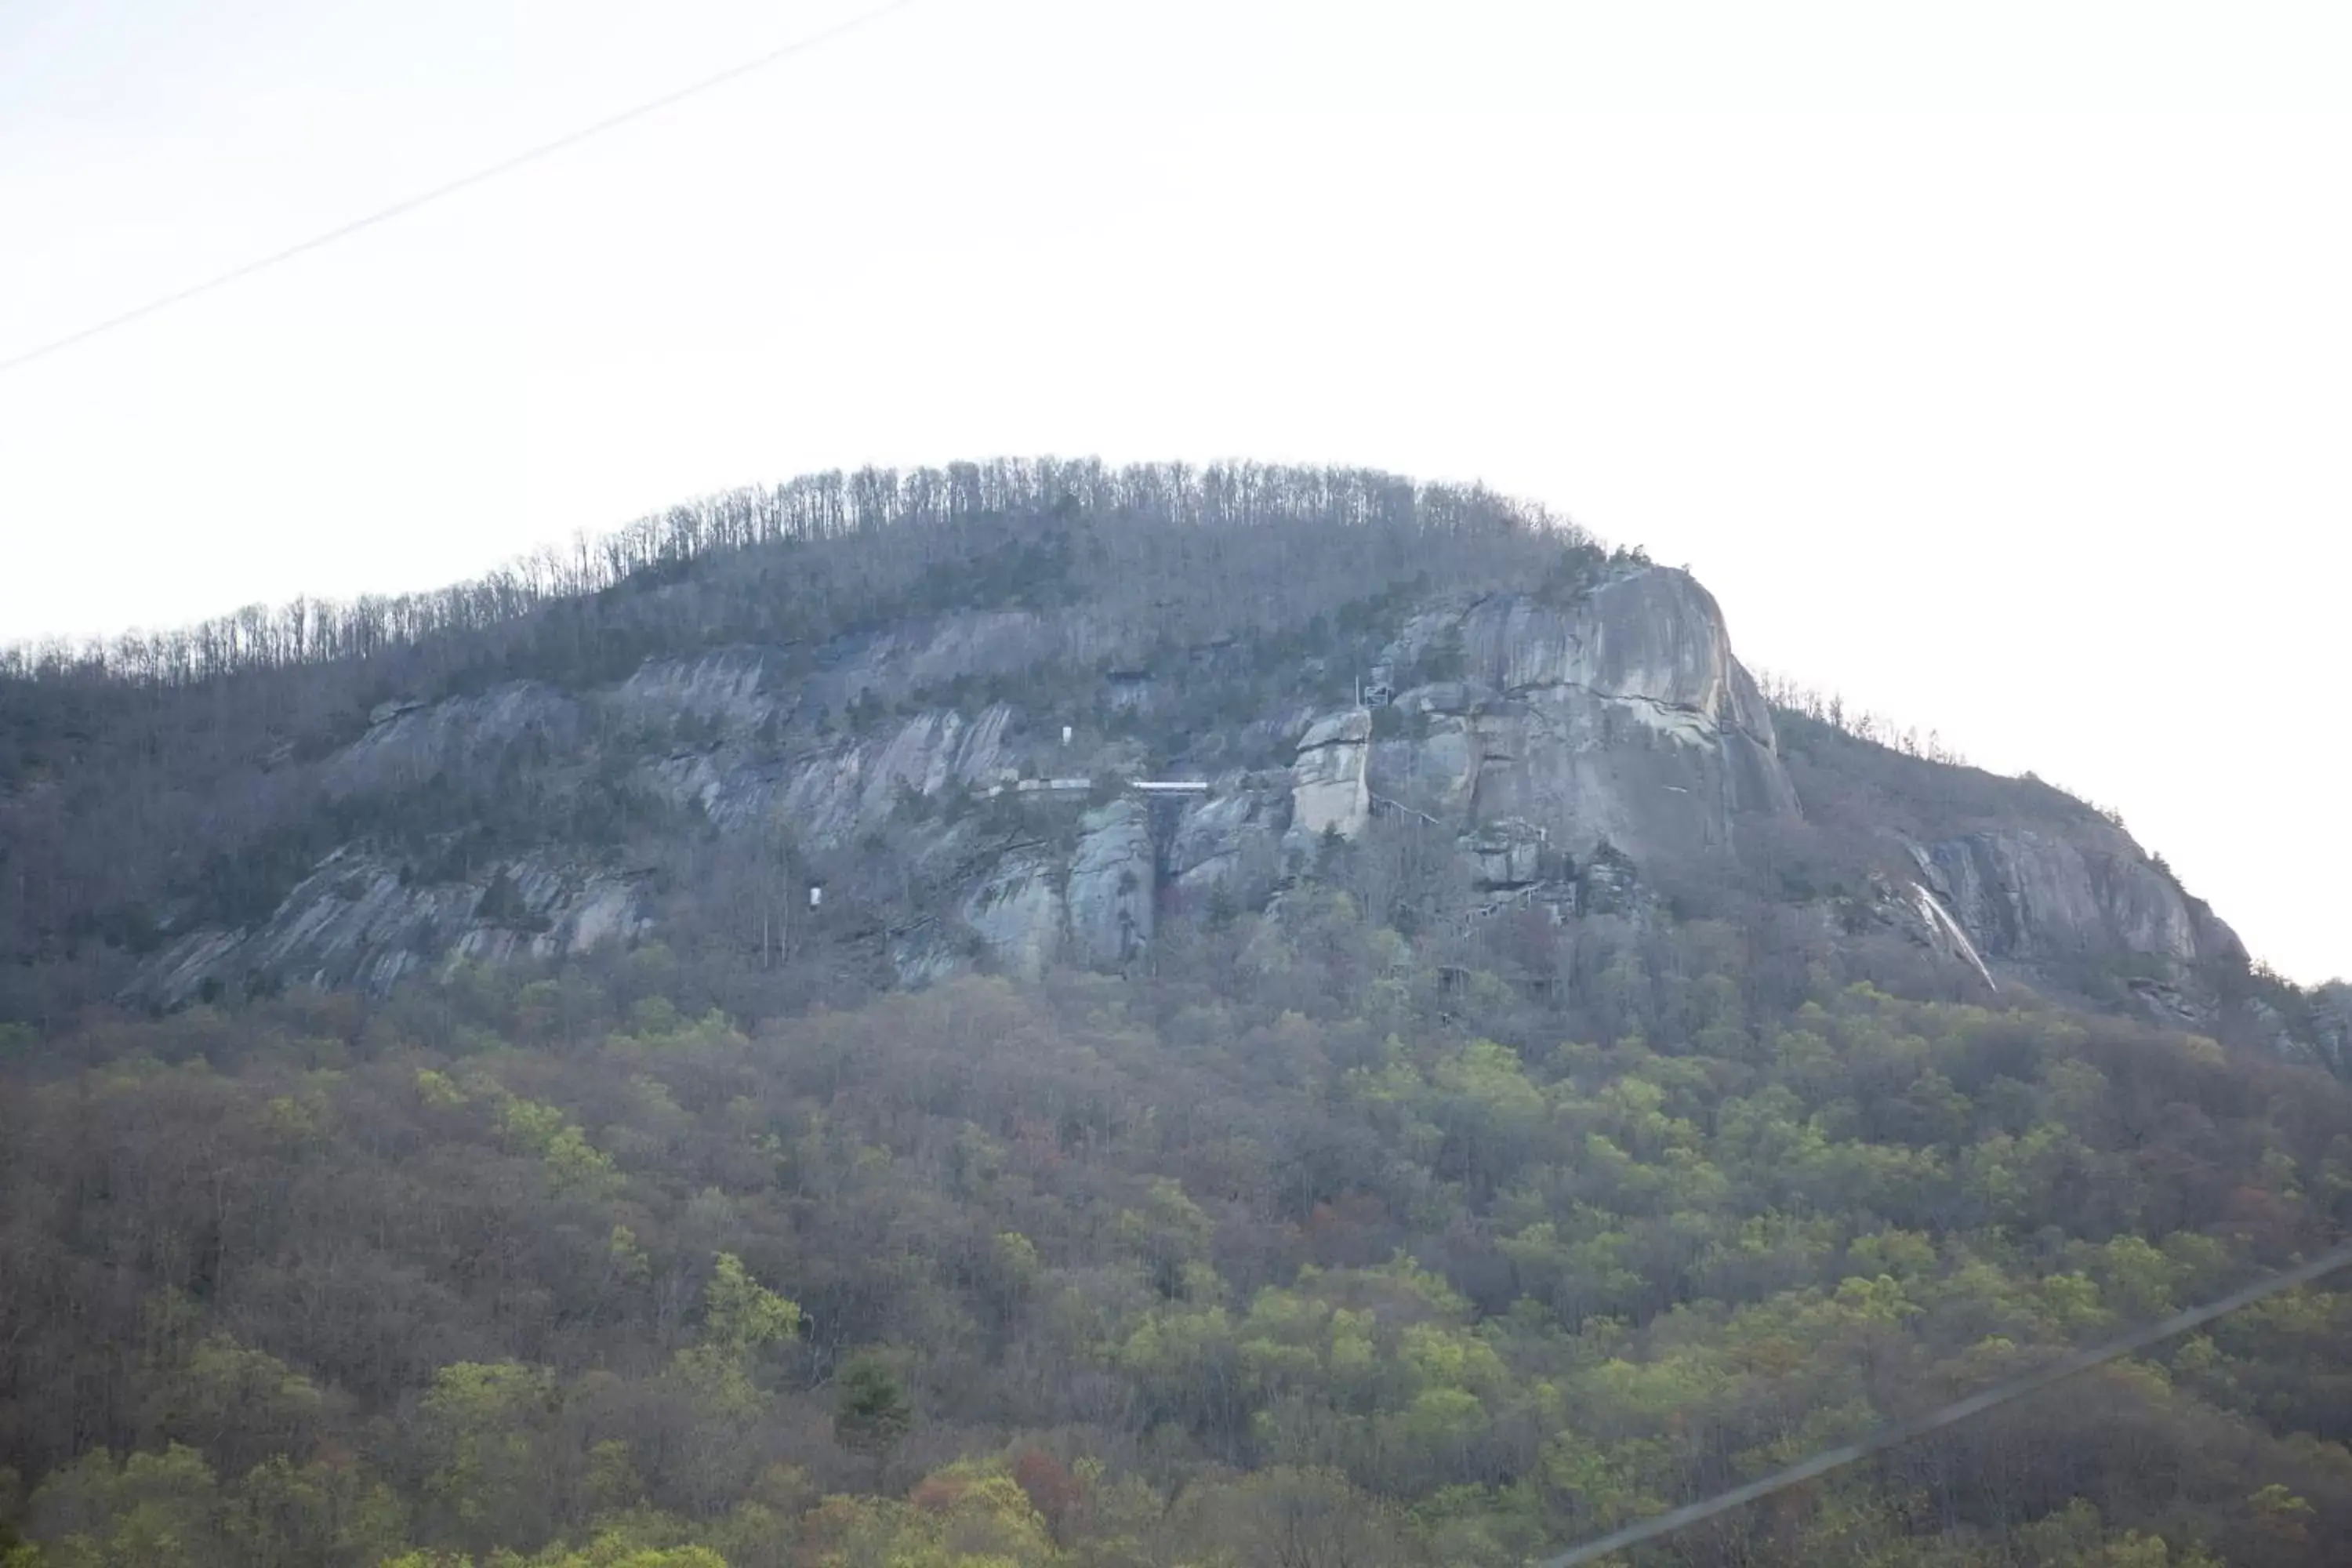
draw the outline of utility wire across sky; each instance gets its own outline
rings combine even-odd
[[[2347,1243],[2290,1269],[2263,1279],[2213,1302],[2179,1313],[2101,1345],[2076,1351],[2049,1364],[1919,1416],[1895,1421],[1854,1442],[1824,1452],[1743,1486],[1630,1525],[1543,1562],[1538,1568],[1574,1568],[1687,1527],[1857,1461],[1905,1441],[1947,1426],[2031,1394],[2098,1364],[2134,1352],[2283,1291],[2306,1284],[2352,1264],[2352,1243]]]
[[[917,0],[887,0],[882,5],[718,72],[312,237],[0,361],[0,374],[5,374],[374,227],[678,104],[723,85],[822,47],[911,5]]]

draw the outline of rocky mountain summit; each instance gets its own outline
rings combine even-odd
[[[1574,941],[1588,925],[1768,918],[1791,942],[1885,952],[1955,997],[2028,985],[2203,1030],[2256,1028],[2281,1048],[2343,1062],[2345,1043],[2323,1006],[2255,998],[2237,937],[2113,823],[2048,786],[1902,754],[1769,703],[1735,653],[1722,610],[1695,578],[1501,510],[1475,572],[1452,581],[1408,567],[1408,538],[1373,581],[1215,616],[1202,610],[1247,567],[1193,539],[1119,533],[1117,507],[1064,500],[961,519],[955,554],[862,616],[729,637],[707,567],[628,573],[581,604],[689,595],[693,609],[640,657],[614,658],[611,631],[582,641],[598,651],[503,679],[383,671],[402,687],[212,772],[215,802],[247,792],[268,805],[229,857],[269,859],[277,882],[225,901],[173,852],[127,904],[139,911],[110,983],[120,996],[158,1008],[292,985],[381,990],[463,960],[543,959],[646,942],[723,942],[765,966],[823,960],[882,984],[918,984],[976,967],[1035,976],[1058,964],[1112,969],[1143,961],[1172,926],[1281,911],[1340,866],[1410,940],[1485,951],[1529,919]],[[70,768],[0,796],[0,826],[36,835]],[[798,574],[871,543],[784,539]],[[1293,522],[1307,551],[1324,513]],[[1428,527],[1418,500],[1400,529]]]

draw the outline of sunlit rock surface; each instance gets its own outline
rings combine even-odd
[[[1360,830],[1370,812],[1367,771],[1372,717],[1368,710],[1353,709],[1316,721],[1300,740],[1293,770],[1293,826],[1296,832],[1311,839],[1331,831],[1348,838]]]

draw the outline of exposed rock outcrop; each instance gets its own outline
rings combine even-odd
[[[1066,860],[1046,845],[1032,841],[1004,850],[971,882],[955,905],[955,920],[944,926],[930,921],[894,951],[893,961],[902,978],[917,982],[939,979],[980,961],[1008,973],[1033,978],[1057,961],[1111,968],[1129,961],[1150,944],[1155,931],[1158,860],[1149,810],[1141,802],[1128,797],[1083,813],[1076,849]]]
[[[1317,720],[1300,740],[1293,770],[1293,833],[1311,841],[1332,830],[1349,838],[1360,832],[1370,813],[1367,771],[1372,720],[1369,710],[1358,708]]]
[[[1056,867],[1050,856],[1026,851],[1003,859],[963,898],[958,909],[959,919],[978,942],[980,955],[931,945],[898,956],[898,968],[911,979],[933,979],[954,971],[973,957],[983,955],[1004,971],[1033,979],[1061,956],[1067,924],[1062,891],[1055,886]]]
[[[1730,847],[1740,815],[1795,815],[1796,792],[1780,761],[1769,709],[1735,658],[1716,601],[1684,573],[1648,567],[1614,576],[1568,606],[1508,595],[1414,616],[1387,655],[1387,663],[1403,672],[1440,668],[1446,679],[1416,684],[1397,698],[1401,733],[1374,744],[1369,768],[1370,794],[1468,826],[1512,819],[1529,824],[1571,857],[1606,840],[1638,860]]]
[[[1181,817],[1166,856],[1171,882],[1184,895],[1204,897],[1222,887],[1235,902],[1261,902],[1278,875],[1282,807],[1287,803],[1264,790],[1230,780],[1222,792],[1199,803]]]
[[[2169,879],[2142,858],[2086,846],[2033,828],[2004,832],[1979,832],[1910,848],[1924,879],[1990,957],[2032,963],[2126,953],[2142,955],[2183,970],[2221,959],[2244,960],[2243,947],[2225,925],[2196,908]]]
[[[634,941],[646,926],[642,900],[631,878],[542,856],[498,863],[476,881],[415,884],[392,861],[358,850],[333,855],[289,895],[269,921],[247,931],[199,931],[167,947],[142,974],[137,999],[169,1007],[222,993],[274,990],[295,984],[383,992],[405,976],[457,958],[496,963],[523,953],[542,957],[580,952],[605,942]]]
[[[795,697],[783,684],[780,670],[776,687],[771,685],[772,671],[782,661],[761,650],[730,649],[694,659],[649,659],[612,694],[612,707],[631,716],[667,723],[681,714],[689,714],[749,733],[778,713],[791,711]]]
[[[429,706],[409,700],[378,705],[364,734],[327,761],[320,780],[331,794],[381,793],[426,784],[457,759],[531,752],[552,754],[577,747],[583,739],[581,703],[569,695],[540,682],[512,682],[478,696],[452,699]]]
[[[1631,860],[1604,841],[1577,868],[1574,885],[1576,891],[1575,908],[1580,915],[1624,917],[1640,913],[1644,897],[1635,868]]]
[[[1934,953],[1944,964],[1968,970],[1989,994],[2000,991],[1999,983],[1964,927],[1931,889],[1918,881],[1874,872],[1868,878],[1866,896],[1844,905],[1844,918],[1853,921],[1865,919]]]
[[[1461,838],[1462,848],[1472,861],[1475,884],[1483,890],[1514,889],[1532,886],[1543,879],[1547,869],[1548,835],[1539,827],[1514,817],[1484,824]]]
[[[1310,658],[1289,682],[1265,683],[1236,647],[1218,644],[1154,670],[1085,612],[977,611],[807,647],[720,648],[698,658],[651,660],[612,688],[574,693],[528,681],[431,703],[405,697],[378,705],[362,734],[316,769],[329,797],[361,806],[461,775],[478,798],[520,777],[554,811],[611,823],[620,796],[651,800],[671,814],[659,832],[708,834],[763,854],[836,861],[868,912],[840,929],[879,945],[901,979],[921,982],[980,963],[1033,975],[1059,962],[1118,967],[1155,939],[1165,889],[1174,907],[1263,907],[1329,832],[1360,840],[1377,816],[1434,831],[1462,858],[1438,927],[1466,931],[1496,909],[1546,909],[1554,920],[1649,916],[1664,909],[1653,873],[1731,865],[1756,831],[1803,814],[1769,710],[1736,657],[1716,600],[1685,573],[1623,567],[1565,600],[1514,593],[1427,605],[1402,616],[1373,664],[1374,707],[1315,708],[1303,695],[1355,674]],[[2004,967],[2038,976],[2106,963],[2158,1010],[2192,1021],[2209,1003],[2196,975],[2244,956],[2234,937],[2118,832],[2074,817],[1945,818],[1926,791],[1903,839],[1918,876],[1885,880],[1870,900],[1874,916],[1990,985]],[[330,858],[252,929],[188,932],[146,965],[136,993],[166,1005],[245,984],[383,985],[451,958],[562,953],[638,935],[659,913],[604,848],[512,856],[463,883],[435,880],[362,837]],[[1169,763],[1165,743],[1194,746],[1219,783],[1204,797],[1104,798],[1092,781],[1137,777]],[[1204,670],[1253,695],[1233,710],[1155,731]]]
[[[794,736],[794,750],[782,756],[761,753],[740,733],[709,749],[672,753],[646,761],[639,775],[647,788],[673,804],[690,807],[725,828],[785,832],[812,847],[839,845],[888,819],[905,796],[933,797],[950,788],[981,794],[1017,774],[1016,753],[1006,741],[1012,709],[999,702],[968,715],[953,710],[929,710],[897,721],[878,733],[835,738]]]
[[[1769,752],[1775,742],[1768,708],[1732,653],[1720,608],[1709,594],[1684,572],[1652,567],[1622,574],[1602,583],[1569,607],[1558,607],[1518,597],[1489,599],[1471,608],[1458,625],[1468,668],[1476,679],[1511,696],[1564,688],[1627,705],[1628,711],[1665,733],[1695,739],[1727,729],[1741,730]]]
[[[1022,716],[1012,701],[879,714],[926,691],[1097,654],[1113,641],[1079,616],[1056,619],[1028,612],[972,613],[812,649],[737,648],[648,663],[605,693],[570,694],[527,682],[434,704],[392,703],[323,773],[338,793],[394,791],[489,757],[570,766],[569,791],[606,789],[619,749],[631,787],[721,830],[824,856],[883,835],[901,860],[951,899],[952,917],[896,940],[900,971],[918,979],[982,959],[1025,973],[1056,962],[1119,964],[1153,937],[1159,887],[1262,902],[1280,875],[1280,846],[1309,852],[1328,830],[1357,837],[1378,808],[1405,809],[1453,826],[1478,886],[1519,891],[1555,873],[1570,903],[1580,877],[1603,904],[1631,901],[1638,864],[1654,855],[1727,847],[1738,813],[1790,809],[1767,712],[1731,652],[1715,602],[1683,574],[1647,569],[1620,574],[1564,606],[1511,595],[1430,609],[1405,621],[1385,663],[1406,672],[1450,657],[1459,668],[1403,694],[1379,740],[1372,710],[1230,715],[1235,736],[1286,724],[1298,737],[1286,788],[1276,794],[1237,778],[1158,825],[1139,802],[1123,801],[1087,813],[1066,852],[1042,842],[990,851],[969,834],[907,814],[908,804],[980,799],[1039,771],[1133,773],[1141,755],[1129,742],[1099,742],[1082,759],[1016,740]],[[571,929],[630,931],[639,918],[572,914],[608,907],[584,893],[535,892],[528,943],[471,919],[488,884],[414,889],[372,901],[326,898],[323,867],[259,931],[193,937],[152,970],[159,994],[174,996],[248,970],[334,983],[383,984],[446,952],[564,951]],[[1117,664],[1118,701],[1148,710],[1160,682]],[[1021,797],[1045,811],[1083,809],[1049,789]],[[1595,872],[1587,863],[1604,842],[1622,853]]]
[[[1128,797],[1087,813],[1082,821],[1082,837],[1070,867],[1066,901],[1072,952],[1081,962],[1097,967],[1124,963],[1150,942],[1153,933],[1156,862],[1148,811],[1140,801]]]

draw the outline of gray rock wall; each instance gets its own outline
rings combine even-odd
[[[2183,969],[2243,953],[2232,933],[2196,910],[2170,879],[2144,859],[2029,828],[2000,832],[1980,832],[1912,848],[1924,878],[1990,957],[2030,963],[2084,959],[2108,953],[2138,953]]]
[[[1692,851],[1728,850],[1739,814],[1796,814],[1796,792],[1780,761],[1769,710],[1735,657],[1717,603],[1685,573],[1652,568],[1623,574],[1565,607],[1510,595],[1413,617],[1385,658],[1396,669],[1425,668],[1438,648],[1459,645],[1465,675],[1412,688],[1397,699],[1404,733],[1370,748],[1368,793],[1464,826],[1517,818],[1543,830],[1568,853],[1587,852],[1604,840],[1642,859]]]
[[[547,957],[582,952],[604,943],[634,942],[646,929],[644,906],[633,880],[604,868],[549,857],[523,857],[501,862],[473,882],[411,884],[394,863],[356,849],[332,856],[289,894],[268,921],[246,931],[194,931],[165,949],[140,977],[135,999],[156,1005],[177,1006],[208,994],[300,984],[326,989],[352,988],[381,994],[403,978],[459,958],[494,963],[524,954]],[[492,908],[494,889],[504,907]]]
[[[1349,838],[1360,832],[1370,810],[1366,779],[1372,721],[1368,710],[1352,709],[1316,720],[1300,740],[1293,770],[1293,833],[1310,842],[1330,830]]]
[[[1153,939],[1158,864],[1148,810],[1140,800],[1125,798],[1087,813],[1082,820],[1082,837],[1069,869],[1066,904],[1071,952],[1079,962],[1100,968],[1122,963],[1132,958]]]
[[[1189,902],[1214,893],[1255,907],[1275,892],[1286,851],[1309,853],[1328,828],[1355,837],[1379,812],[1405,813],[1446,830],[1462,858],[1461,886],[1592,912],[1640,905],[1647,868],[1730,856],[1748,824],[1802,814],[1768,706],[1736,657],[1717,601],[1685,574],[1654,567],[1622,571],[1567,605],[1512,595],[1426,606],[1406,617],[1378,665],[1407,686],[1388,708],[1315,710],[1290,690],[1215,721],[1222,739],[1292,737],[1288,773],[1225,775],[1204,799],[1087,805],[1086,790],[1023,792],[1023,831],[952,816],[1024,776],[1129,774],[1156,763],[1138,734],[1060,745],[1061,711],[1024,712],[1019,696],[969,707],[915,703],[960,679],[1006,677],[1103,668],[1119,638],[1081,614],[971,613],[808,649],[740,648],[649,663],[610,689],[573,694],[527,681],[443,703],[390,702],[318,774],[331,797],[397,795],[452,768],[523,766],[555,798],[608,788],[614,777],[748,847],[765,837],[821,856],[881,841],[924,906],[888,938],[901,976],[921,981],[982,962],[1032,975],[1056,963],[1120,965],[1155,937],[1162,887]],[[328,860],[252,930],[186,931],[142,973],[141,995],[168,1003],[244,983],[382,986],[447,959],[561,953],[640,935],[651,912],[631,881],[593,853],[511,857],[496,869],[501,909],[485,912],[493,879],[411,887],[390,860],[356,843]],[[2145,959],[2176,979],[2242,954],[2233,936],[2119,833],[2041,819],[1936,826],[1911,846],[1920,885],[1880,902],[1950,963],[2029,967],[2121,953]],[[1142,724],[1183,682],[1127,680]]]

